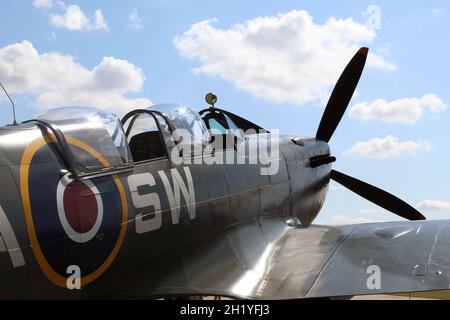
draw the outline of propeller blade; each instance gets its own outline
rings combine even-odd
[[[393,213],[408,220],[427,220],[424,216],[414,208],[402,200],[387,192],[369,184],[344,174],[333,169],[330,174],[332,179],[342,185],[364,198]]]
[[[342,73],[335,86],[328,102],[317,131],[316,135],[316,139],[322,141],[329,142],[343,115],[351,99],[361,76],[365,64],[369,48],[363,47],[355,54]]]

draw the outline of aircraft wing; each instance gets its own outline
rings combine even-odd
[[[334,227],[313,225],[309,227],[290,226],[282,218],[262,218],[228,228],[166,250],[155,256],[149,257],[129,271],[109,278],[109,291],[104,294],[118,297],[137,296],[160,296],[186,294],[221,295],[239,298],[262,299],[288,299],[422,291],[449,289],[450,279],[450,221],[427,221],[375,223]],[[379,282],[375,279],[379,274]]]

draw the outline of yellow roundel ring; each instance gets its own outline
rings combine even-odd
[[[46,276],[55,284],[61,287],[67,288],[67,279],[56,272],[53,269],[47,261],[42,251],[37,237],[32,215],[29,194],[29,169],[32,158],[39,149],[44,146],[55,141],[54,136],[46,137],[42,137],[38,138],[31,143],[25,150],[21,160],[20,173],[20,187],[22,203],[24,211],[27,230],[29,237],[31,247],[40,267]],[[122,216],[120,229],[117,241],[111,252],[105,261],[93,272],[81,278],[81,286],[86,285],[98,278],[111,264],[117,255],[122,245],[125,236],[128,213],[128,206],[125,191],[118,177],[114,174],[113,178],[120,195],[122,210]],[[73,137],[66,136],[67,142],[80,148],[87,152],[97,159],[104,167],[109,167],[110,163],[97,151],[85,143]]]

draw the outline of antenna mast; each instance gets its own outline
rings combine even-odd
[[[11,125],[17,125],[16,119],[15,106],[13,101],[6,90],[1,82],[0,81],[0,85],[3,90],[10,101],[12,105],[13,113],[13,124]]]

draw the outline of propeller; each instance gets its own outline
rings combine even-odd
[[[335,181],[364,198],[379,206],[404,218],[410,220],[427,220],[424,216],[414,208],[399,198],[387,192],[369,184],[344,174],[333,169],[330,174],[331,178]]]
[[[368,48],[364,47],[359,49],[350,61],[342,73],[335,86],[328,102],[317,131],[316,136],[316,140],[329,142],[344,114],[355,90],[361,76],[368,54]],[[426,218],[417,210],[399,198],[383,190],[357,179],[335,170],[330,171],[330,178],[337,182],[348,189],[377,205],[399,216],[411,220],[426,220]]]
[[[358,83],[364,68],[369,48],[363,47],[355,54],[342,73],[335,86],[330,97],[316,133],[316,139],[328,142],[332,136],[346,110]]]

